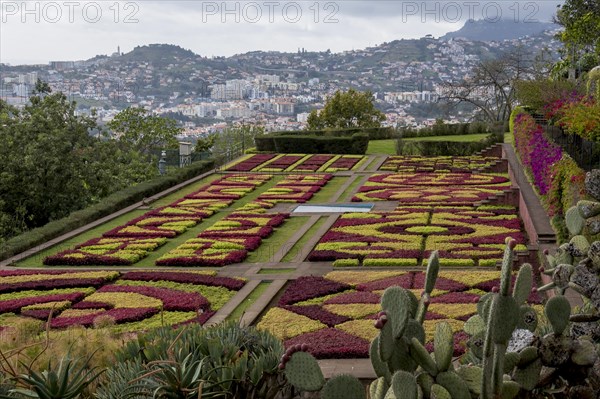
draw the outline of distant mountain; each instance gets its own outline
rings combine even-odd
[[[136,61],[166,64],[175,63],[196,59],[199,56],[192,51],[184,49],[179,46],[167,44],[149,44],[151,45],[137,46],[131,52],[123,54],[120,61]]]
[[[475,41],[497,41],[517,39],[526,36],[530,36],[537,35],[545,31],[559,28],[558,24],[543,22],[525,22],[506,19],[495,22],[484,20],[468,20],[462,28],[457,31],[450,32],[440,38],[444,40],[460,37]]]

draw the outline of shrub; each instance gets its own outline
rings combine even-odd
[[[472,155],[492,145],[503,141],[503,134],[491,134],[484,139],[478,142],[469,142],[423,141],[405,141],[398,138],[396,145],[396,153],[399,155],[411,155],[434,156],[467,156]]]
[[[369,136],[364,133],[356,133],[349,137],[345,136],[295,134],[281,135],[271,135],[264,137],[257,137],[256,143],[258,151],[270,151],[280,153],[304,153],[311,154],[315,153],[328,154],[365,154],[368,146]]]
[[[49,223],[44,226],[29,231],[18,236],[14,237],[2,244],[0,248],[0,260],[6,259],[31,248],[117,211],[187,180],[207,171],[214,167],[214,160],[208,160],[195,163],[185,168],[182,168],[171,174],[159,177],[136,185],[117,192],[103,199],[99,203],[89,207],[72,213],[66,217]]]

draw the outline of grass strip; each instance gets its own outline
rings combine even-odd
[[[327,218],[328,217],[320,217],[307,231],[293,246],[286,254],[282,260],[282,262],[291,262],[296,258],[298,254],[303,254],[302,259],[306,257],[312,248],[308,248],[304,254],[303,250],[306,244],[316,233],[320,228]]]
[[[264,263],[269,262],[281,247],[286,244],[291,237],[309,220],[310,216],[295,216],[286,220],[280,227],[276,228],[274,233],[268,238],[262,241],[262,243],[259,248],[252,252],[250,252],[246,262],[255,263]]]
[[[242,316],[249,307],[264,293],[271,283],[270,281],[259,283],[253,291],[242,301],[238,305],[226,318],[226,320],[232,320],[239,321]]]
[[[294,272],[297,269],[291,268],[261,268],[258,273],[259,274],[286,274]]]

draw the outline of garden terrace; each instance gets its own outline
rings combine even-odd
[[[286,345],[307,341],[320,342],[316,355],[322,358],[365,358],[368,341],[374,336],[373,317],[378,311],[380,293],[388,286],[399,283],[419,296],[423,282],[423,263],[434,249],[439,251],[442,268],[426,324],[429,337],[436,320],[448,320],[455,331],[456,354],[463,346],[462,322],[473,313],[473,301],[492,289],[500,275],[495,266],[501,258],[506,235],[518,240],[517,251],[527,253],[528,235],[523,233],[518,208],[506,200],[505,192],[515,188],[507,174],[486,172],[486,168],[503,162],[486,155],[448,160],[419,157],[353,156],[301,154],[252,154],[224,166],[221,171],[138,210],[119,217],[31,257],[10,265],[0,276],[1,327],[9,327],[22,318],[46,319],[52,313],[52,327],[59,329],[74,325],[93,326],[99,316],[111,316],[118,331],[133,331],[163,324],[174,325],[189,322],[212,324],[238,316],[243,324],[255,324],[283,338]],[[351,202],[374,202],[374,211],[361,213],[295,215],[290,213],[297,204],[332,205]]]

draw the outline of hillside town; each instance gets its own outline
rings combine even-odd
[[[328,97],[337,90],[351,88],[372,92],[377,106],[386,114],[386,126],[427,126],[440,117],[450,123],[468,121],[473,113],[457,110],[440,110],[436,101],[443,95],[443,83],[463,79],[479,61],[502,54],[518,46],[539,59],[556,59],[559,43],[554,39],[555,31],[546,30],[537,34],[518,39],[481,42],[459,37],[434,38],[430,35],[417,40],[398,40],[366,48],[338,53],[312,52],[300,47],[295,53],[266,52],[258,51],[227,57],[204,57],[174,45],[159,44],[137,47],[129,53],[123,53],[118,46],[111,56],[98,56],[86,61],[52,61],[47,65],[11,66],[3,64],[0,79],[0,98],[14,105],[25,104],[39,78],[48,83],[53,91],[61,91],[78,104],[79,112],[90,113],[94,109],[101,124],[108,122],[122,109],[131,106],[142,107],[154,113],[175,118],[183,125],[185,136],[192,138],[219,131],[233,124],[246,123],[264,126],[266,131],[290,131],[304,129],[309,111],[321,107]]]

